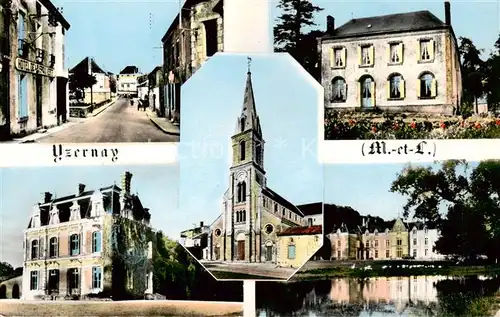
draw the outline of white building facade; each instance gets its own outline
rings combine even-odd
[[[4,125],[2,133],[11,135],[28,134],[40,129],[52,127],[64,122],[69,111],[68,72],[65,66],[64,45],[65,32],[69,29],[70,25],[54,5],[48,0],[35,0],[23,2],[18,0],[10,1],[10,7],[2,10],[10,9],[11,19],[6,22],[5,32],[9,32],[10,40],[8,52],[3,54],[10,57],[10,62],[2,61],[3,71],[7,73],[9,83],[8,102],[4,103],[1,112],[0,125]]]
[[[435,251],[434,250],[435,245],[440,236],[438,229],[434,228],[430,228],[425,225],[415,225],[411,228],[410,235],[410,256],[414,257],[417,260],[430,260],[428,261],[444,260],[445,256]]]
[[[142,76],[143,74],[139,72],[138,68],[134,66],[126,66],[120,73],[117,77],[117,95],[120,96],[129,95],[132,97],[138,97],[138,77]]]
[[[321,83],[325,90],[325,107],[334,109],[361,110],[379,109],[400,112],[419,112],[453,114],[460,104],[462,92],[460,65],[457,43],[451,24],[450,4],[445,1],[445,14],[446,18],[444,23],[429,11],[423,11],[366,18],[353,19],[335,30],[334,18],[329,16],[327,35],[319,40],[319,47],[321,59]]]

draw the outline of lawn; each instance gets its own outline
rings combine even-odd
[[[359,261],[354,269],[349,266],[356,262],[348,262],[350,265],[348,266],[342,264],[343,261],[332,261],[330,265],[326,261],[321,264],[314,267],[305,267],[292,278],[295,280],[325,279],[348,277],[373,277],[406,276],[437,275],[462,276],[476,274],[495,275],[500,274],[500,265],[476,265],[464,266],[454,265],[448,262],[421,262],[399,261],[395,262],[385,261],[365,263]],[[418,265],[419,263],[428,267],[415,267],[413,268],[403,267],[403,265]],[[365,270],[364,267],[370,265],[371,270]]]
[[[473,116],[465,118],[461,116],[439,116],[433,115],[404,113],[398,114],[366,112],[355,112],[339,111],[328,109],[325,113],[325,140],[358,140],[381,139],[461,139],[500,138],[500,119],[492,116]]]
[[[234,316],[242,316],[243,307],[242,303],[207,302],[195,301],[136,301],[104,302],[82,301],[38,301],[0,300],[0,315],[13,316],[100,316],[188,316],[190,317],[213,316],[225,317]]]

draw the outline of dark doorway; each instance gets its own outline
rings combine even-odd
[[[19,285],[18,284],[14,284],[12,290],[12,298],[15,299],[19,299],[20,297]]]
[[[0,288],[0,299],[5,299],[6,297],[6,285],[1,285]]]
[[[209,57],[213,55],[217,52],[217,21],[216,19],[212,19],[205,22],[204,23],[205,29],[206,51],[206,56]]]
[[[67,97],[66,99],[67,91],[67,78],[61,77],[57,77],[56,87],[57,93],[57,118],[58,124],[64,123],[66,122],[67,112]]]
[[[36,115],[37,127],[42,127],[42,113],[43,109],[42,86],[42,80],[41,76],[36,76],[35,82],[36,90]]]
[[[59,274],[59,270],[55,269],[49,271],[48,286],[48,290],[50,294],[58,294],[59,292],[59,279],[60,281]]]
[[[272,250],[273,250],[272,246],[266,246],[266,261],[272,261]]]
[[[245,260],[245,241],[239,241],[237,242],[238,250],[238,260],[241,261]]]
[[[216,246],[214,249],[214,255],[215,259],[213,260],[220,260],[220,247]]]

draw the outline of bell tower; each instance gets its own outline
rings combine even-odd
[[[228,222],[227,227],[232,228],[230,242],[227,246],[231,251],[229,257],[234,261],[256,262],[259,258],[259,244],[256,237],[260,234],[260,228],[256,228],[259,210],[258,205],[260,189],[266,186],[266,182],[264,166],[264,142],[259,118],[257,114],[250,70],[251,61],[248,57],[248,68],[242,110],[236,121],[234,134],[231,138],[232,146],[232,163],[230,169],[229,197],[231,207],[227,211],[226,218]]]

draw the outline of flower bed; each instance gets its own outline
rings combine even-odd
[[[465,119],[460,116],[437,116],[417,114],[381,114],[350,112],[328,111],[325,114],[325,140],[355,140],[378,139],[469,139],[492,138],[500,138],[500,119],[489,116],[478,116],[466,118]]]

